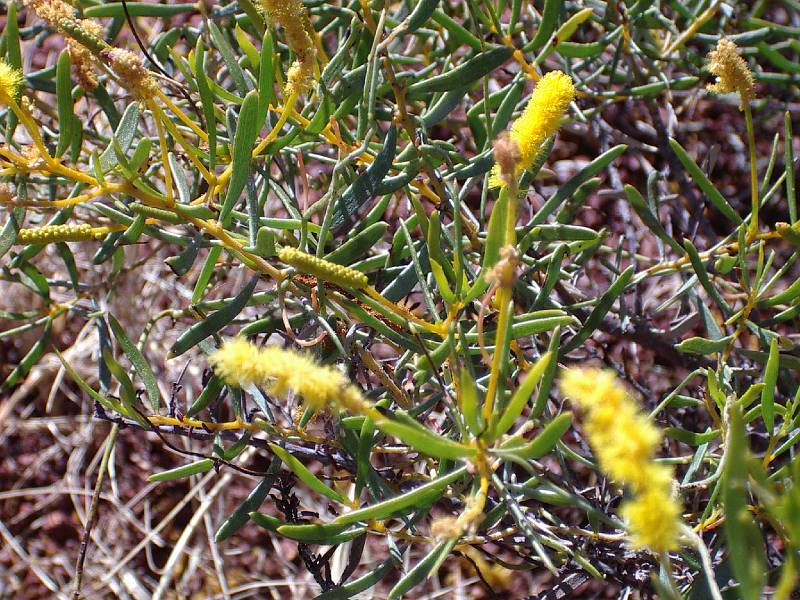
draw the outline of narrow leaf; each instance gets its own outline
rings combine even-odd
[[[171,348],[168,358],[173,358],[181,355],[207,337],[217,332],[234,319],[242,310],[252,295],[260,276],[254,275],[245,287],[228,305],[214,313],[202,321],[192,326],[178,338]]]
[[[508,431],[522,412],[533,392],[553,358],[552,353],[546,352],[530,369],[525,376],[525,378],[515,391],[503,414],[497,423],[492,438],[495,439]]]
[[[327,486],[312,473],[296,458],[283,448],[275,444],[269,444],[270,450],[286,464],[295,475],[313,490],[323,495],[336,502],[343,504],[347,504],[347,500],[340,494],[331,488]]]
[[[148,362],[135,344],[130,340],[122,327],[115,317],[109,313],[108,318],[109,324],[114,334],[115,338],[145,386],[153,413],[157,412],[160,405],[161,398],[157,380]]]

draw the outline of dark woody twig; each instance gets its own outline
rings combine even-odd
[[[107,437],[102,459],[100,464],[96,484],[92,496],[83,535],[81,541],[78,559],[76,563],[73,597],[74,600],[79,600],[81,596],[80,592],[86,555],[92,529],[97,520],[97,515],[100,496],[104,482],[112,450],[115,444],[120,427],[117,423],[114,423]]]
[[[212,440],[216,435],[227,441],[239,441],[234,431],[211,432],[203,430],[174,428],[170,425],[157,426],[152,424],[149,430],[157,435],[174,450],[182,454],[196,456],[200,458],[212,458],[239,470],[243,469],[216,457],[210,457],[199,453],[195,453],[178,448],[171,444],[165,439],[164,435],[177,435],[201,441]],[[338,450],[317,445],[314,449],[302,445],[286,442],[285,446],[286,450],[299,459],[309,461],[313,460],[342,469],[354,474],[356,473],[356,467],[353,461]],[[116,416],[112,417],[102,412],[97,412],[94,417],[123,426],[142,430],[148,430],[134,420]],[[269,451],[269,445],[270,441],[258,438],[251,438],[247,445]],[[243,473],[261,477],[261,473],[249,473],[245,469]]]

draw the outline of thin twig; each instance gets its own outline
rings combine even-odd
[[[83,576],[84,566],[92,529],[96,523],[100,496],[112,451],[115,444],[120,429],[118,424],[114,422],[106,439],[104,451],[100,465],[96,482],[89,509],[88,518],[85,526],[75,570],[73,600],[78,600],[82,597],[80,592]]]

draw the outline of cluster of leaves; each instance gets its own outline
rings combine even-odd
[[[168,436],[177,428],[215,434],[202,458],[151,478],[161,482],[226,467],[261,479],[241,508],[220,518],[218,544],[253,522],[297,543],[325,598],[348,598],[389,580],[389,597],[400,597],[432,575],[457,548],[473,546],[508,567],[559,572],[562,583],[576,569],[622,588],[655,589],[665,597],[758,597],[766,584],[787,598],[798,577],[798,473],[791,463],[800,434],[799,354],[792,331],[800,312],[800,284],[793,280],[799,248],[791,113],[781,114],[798,84],[798,2],[642,1],[381,1],[305,3],[319,41],[315,83],[297,103],[281,91],[291,55],[278,28],[249,0],[212,5],[78,1],[74,5],[84,18],[102,19],[105,40],[119,46],[143,35],[142,23],[164,23],[141,47],[162,91],[157,97],[135,97],[107,71],[92,91],[74,84],[66,49],[55,64],[25,74],[24,89],[51,160],[29,154],[31,135],[10,110],[0,116],[5,142],[0,153],[0,176],[14,188],[0,242],[4,279],[41,297],[43,309],[0,315],[19,324],[0,336],[40,330],[40,338],[5,379],[2,390],[14,388],[50,348],[54,322],[60,318],[94,322],[99,334],[97,387],[64,365],[97,406],[97,416]],[[621,494],[612,486],[598,486],[597,465],[553,384],[559,366],[589,359],[601,360],[630,382],[665,432],[664,459],[677,466],[686,522],[700,534],[700,544],[660,561],[626,551],[614,507]],[[211,373],[187,407],[164,406],[157,375],[165,361],[200,360],[233,333],[270,343],[302,344],[322,362],[340,364],[388,420],[380,430],[365,416],[321,415],[259,391],[231,389]],[[518,263],[509,303],[499,307],[488,275],[500,261],[507,228],[487,179],[493,164],[491,144],[524,106],[536,73],[557,68],[572,76],[578,93],[564,128],[573,148],[595,153],[556,183],[545,162],[523,176],[516,230]],[[757,165],[755,216],[747,186],[722,190],[714,180],[715,153],[695,160],[684,147],[682,120],[705,95],[704,55],[722,35],[735,40],[753,68],[761,99],[752,106],[758,124],[781,122],[770,151]],[[84,278],[70,243],[55,244],[70,280],[49,278],[37,264],[46,244],[15,245],[20,228],[82,222],[104,230],[92,244],[94,266],[110,263],[111,283],[120,271],[146,267],[125,258],[133,244],[164,244],[174,278],[192,279],[193,296],[151,316],[143,332],[127,331]],[[277,255],[287,245],[366,274],[370,285],[357,291],[285,267]],[[13,67],[55,34],[28,13],[28,26],[19,27],[19,7],[10,2],[0,52]],[[153,322],[172,316],[181,332],[167,356],[144,356]],[[456,517],[476,508],[478,514],[453,535],[433,536],[430,514]],[[610,203],[618,217],[599,229],[581,220],[585,207],[599,200]],[[267,473],[254,472],[240,460],[252,446],[274,457]],[[235,296],[218,297],[219,284],[245,269],[250,279]],[[379,540],[389,556],[378,564],[361,564],[367,538]],[[344,571],[333,576],[325,563],[340,546],[349,552]],[[643,354],[638,366],[616,350],[633,343]],[[721,99],[737,120],[739,99]],[[334,547],[318,557],[308,549],[313,544]],[[285,480],[286,468],[300,481],[293,489]],[[320,518],[311,523],[301,515],[314,508]],[[742,147],[727,146],[720,153],[742,155]]]

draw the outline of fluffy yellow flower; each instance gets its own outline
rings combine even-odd
[[[654,462],[654,456],[661,439],[661,433],[639,409],[634,401],[620,384],[612,372],[595,369],[569,369],[561,380],[561,392],[577,404],[585,414],[584,428],[602,471],[614,480],[628,487],[633,493],[633,499],[622,505],[621,512],[627,523],[631,544],[636,547],[646,547],[656,552],[667,551],[676,548],[680,524],[680,507],[672,492],[672,477],[670,469]]]
[[[677,549],[681,509],[672,492],[671,485],[671,476],[667,469],[663,469],[664,473],[660,474],[651,468],[648,473],[654,477],[654,484],[649,486],[631,500],[624,503],[620,508],[620,513],[628,527],[630,543],[635,548],[648,548],[657,553],[666,552]]]
[[[300,0],[261,0],[261,5],[270,20],[284,29],[286,42],[289,47],[295,54],[295,59],[287,74],[286,91],[288,95],[301,94],[308,90],[313,79],[313,64],[316,53],[314,42],[315,33],[306,9]]]
[[[638,489],[647,483],[642,468],[652,457],[661,439],[660,433],[628,400],[617,404],[603,403],[588,411],[585,429],[594,448],[601,467],[612,479],[622,482],[634,489]]]
[[[717,83],[709,86],[709,90],[718,93],[739,93],[742,103],[755,99],[754,81],[751,71],[742,57],[738,54],[736,44],[730,40],[724,38],[719,40],[717,47],[708,54],[708,70],[717,77]]]
[[[323,409],[330,405],[340,406],[356,413],[363,412],[367,404],[358,389],[352,385],[340,371],[333,367],[320,365],[307,355],[274,346],[259,347],[243,338],[234,338],[225,342],[219,350],[209,356],[209,361],[217,375],[229,384],[238,387],[257,385],[277,396],[284,396],[290,391],[299,396],[315,409]]]
[[[558,131],[560,119],[575,96],[575,90],[571,77],[560,71],[553,71],[548,73],[539,80],[523,113],[514,123],[511,129],[509,138],[518,148],[520,158],[516,166],[515,178],[531,166],[544,141]],[[504,185],[499,166],[495,165],[490,178],[490,185],[495,188]]]
[[[630,487],[635,491],[645,488],[650,480],[645,468],[650,464],[661,439],[661,434],[644,415],[640,413],[635,403],[619,384],[612,372],[593,369],[571,369],[566,372],[561,383],[562,392],[580,406],[586,415],[584,428],[596,455],[601,469],[613,479]]]
[[[17,69],[13,67],[0,58],[0,103],[6,104],[11,100],[15,100],[22,82],[22,73]]]

